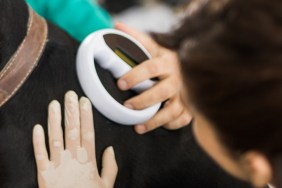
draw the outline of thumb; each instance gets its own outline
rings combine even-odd
[[[108,186],[106,187],[114,187],[114,185],[118,170],[118,167],[115,159],[115,155],[114,152],[113,147],[108,147],[104,152],[102,162],[102,168],[101,177],[106,185]]]
[[[159,45],[148,35],[142,32],[140,32],[120,22],[118,22],[115,24],[115,28],[126,33],[130,35],[142,44],[151,54],[154,58],[157,54],[158,49],[159,51]]]

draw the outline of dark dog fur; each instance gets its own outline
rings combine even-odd
[[[249,185],[232,178],[220,169],[198,146],[192,134],[191,126],[175,131],[168,131],[161,128],[151,133],[141,136],[136,134],[131,127],[119,126],[103,117],[95,110],[95,120],[97,159],[100,168],[102,151],[108,146],[113,145],[119,167],[119,171],[115,187],[145,188],[170,187],[190,187],[194,188],[201,187],[205,188],[220,187],[249,187]],[[76,77],[75,64],[75,59],[78,43],[52,24],[48,24],[49,30],[48,43],[38,65],[26,82],[14,96],[0,110],[0,188],[37,188],[37,176],[32,144],[32,128],[37,123],[41,123],[47,131],[47,104],[54,99],[58,99],[62,104],[64,95],[69,90],[73,90],[80,96],[84,96]],[[23,0],[0,0],[0,45],[1,69],[13,54],[25,36],[28,16],[27,7]],[[132,92],[122,93],[116,88],[114,79],[105,71],[98,69],[100,76],[107,88],[112,88],[111,92],[121,99],[131,96]]]

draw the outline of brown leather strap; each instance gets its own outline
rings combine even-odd
[[[47,41],[48,29],[47,25],[45,20],[39,16],[29,7],[29,16],[28,27],[26,36],[12,57],[0,73],[0,107],[4,105],[17,91],[23,84],[32,72],[39,60],[42,54]]]

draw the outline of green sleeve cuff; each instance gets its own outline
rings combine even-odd
[[[113,23],[110,15],[95,2],[90,0],[26,0],[29,5],[39,14],[48,20],[54,23],[69,33],[73,37],[79,41],[81,41],[89,34],[94,31],[105,28],[109,28],[113,27]]]

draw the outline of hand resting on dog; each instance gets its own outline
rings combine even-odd
[[[58,101],[53,101],[49,104],[48,113],[48,127],[50,155],[50,160],[49,158],[45,143],[44,131],[41,125],[36,125],[33,130],[33,142],[36,162],[37,166],[38,180],[39,188],[62,188],[66,187],[71,188],[76,188],[80,187],[87,188],[110,188],[114,186],[117,173],[117,165],[115,159],[114,152],[112,147],[108,147],[103,154],[103,162],[101,176],[99,175],[96,163],[95,145],[92,109],[91,103],[87,98],[83,97],[78,101],[78,97],[73,91],[69,91],[65,96],[65,136],[63,139],[63,133],[61,125],[61,108]],[[64,145],[64,139],[65,141],[65,148]]]

